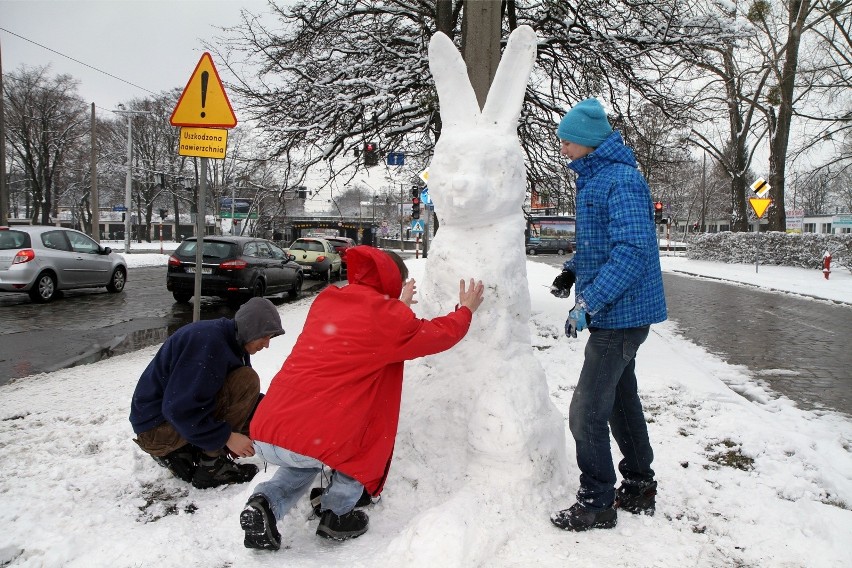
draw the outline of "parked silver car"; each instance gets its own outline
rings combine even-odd
[[[59,291],[78,288],[105,287],[108,291],[116,293],[123,291],[127,278],[127,266],[122,256],[101,245],[85,234],[75,230],[52,226],[16,226],[12,227],[0,227],[0,292],[27,292],[34,302],[49,302],[54,299]]]

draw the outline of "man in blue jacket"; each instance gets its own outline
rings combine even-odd
[[[653,203],[646,181],[638,170],[634,154],[612,128],[599,101],[586,98],[565,114],[556,130],[561,142],[561,155],[572,161],[567,167],[576,172],[576,255],[564,265],[551,290],[556,296],[567,297],[575,281],[575,306],[570,310],[565,327],[567,336],[576,338],[579,330],[590,329],[583,366],[569,409],[569,426],[576,443],[576,457],[581,474],[576,504],[551,516],[551,521],[560,528],[575,531],[616,526],[616,507],[637,514],[654,514],[657,483],[651,465],[653,454],[637,388],[635,359],[638,348],[648,337],[650,324],[664,321],[667,315],[653,215]],[[624,458],[618,465],[623,481],[617,491],[613,488],[617,480],[610,449],[610,428]]]
[[[200,489],[250,481],[259,470],[254,464],[236,464],[229,456],[246,457],[254,455],[252,441],[247,435],[249,420],[259,399],[259,377],[250,364],[250,356],[269,346],[270,339],[284,333],[278,311],[268,299],[252,298],[239,309],[233,319],[202,320],[184,326],[167,339],[140,377],[132,399],[130,421],[137,436],[134,441],[158,463],[167,468],[177,477]]]

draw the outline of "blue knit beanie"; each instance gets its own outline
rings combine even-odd
[[[566,113],[560,122],[556,132],[560,139],[587,147],[598,148],[613,131],[602,106],[596,98],[588,98],[578,103]]]

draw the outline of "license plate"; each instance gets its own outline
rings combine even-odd
[[[201,272],[203,274],[212,274],[212,268],[206,267],[202,267]],[[185,272],[194,274],[197,270],[193,267],[187,267]]]

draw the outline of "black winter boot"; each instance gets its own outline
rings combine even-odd
[[[320,487],[311,488],[310,495],[310,503],[315,515],[319,517],[321,514],[321,498],[325,490],[324,488]],[[373,504],[374,502],[372,497],[365,488],[361,496],[355,505],[355,508],[362,508]],[[376,497],[376,503],[380,498],[381,497]]]
[[[653,516],[655,512],[655,498],[657,491],[657,481],[643,481],[639,482],[624,480],[616,492],[615,506],[619,508],[634,514],[642,514]]]
[[[197,469],[201,454],[201,450],[195,446],[188,444],[162,457],[151,457],[160,465],[167,468],[176,477],[186,482],[191,482]]]
[[[576,503],[568,509],[560,511],[551,515],[551,522],[556,526],[564,530],[577,531],[584,531],[593,528],[612,528],[616,526],[617,520],[617,512],[613,506],[598,512],[590,510],[579,503]]]
[[[280,548],[281,537],[276,525],[277,521],[266,498],[259,493],[251,496],[240,516],[241,527],[245,531],[244,544],[245,548],[276,550]]]
[[[227,484],[244,483],[250,481],[258,472],[257,466],[253,464],[237,464],[228,456],[222,455],[214,458],[206,456],[202,457],[198,467],[192,479],[192,485],[197,488],[202,489],[215,487]]]
[[[365,512],[353,509],[352,511],[339,516],[335,514],[330,510],[325,510],[322,515],[316,534],[325,538],[341,541],[352,538],[355,538],[365,533],[368,529],[369,519]]]

